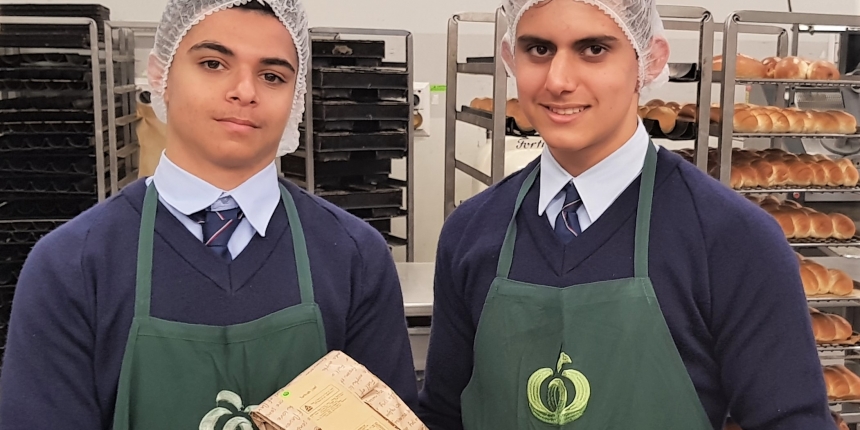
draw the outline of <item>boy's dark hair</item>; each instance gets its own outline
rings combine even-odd
[[[253,11],[267,15],[277,17],[277,16],[269,4],[261,4],[259,0],[251,0],[243,4],[234,7],[238,9]]]

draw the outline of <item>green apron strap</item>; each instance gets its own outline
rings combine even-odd
[[[158,199],[156,187],[151,183],[147,188],[144,200],[141,219],[139,235],[139,242],[137,258],[135,313],[135,318],[147,317],[150,315],[151,293],[154,231]]]
[[[296,206],[292,197],[283,185],[279,184],[283,203],[286,208],[292,238],[302,303],[307,304],[314,303],[314,293],[312,283],[312,278],[310,265],[305,236],[301,224]]]
[[[657,150],[653,142],[649,140],[648,147],[641,177],[635,236],[634,267],[634,276],[638,278],[648,278],[648,253],[651,213],[656,170],[657,154]]]
[[[517,234],[516,216],[527,193],[534,183],[537,175],[540,169],[540,163],[538,163],[526,179],[518,194],[511,220],[509,223],[500,253],[499,260],[497,267],[497,277],[508,278],[512,263],[514,246]]]

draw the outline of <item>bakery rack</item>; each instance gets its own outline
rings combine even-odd
[[[111,38],[106,36],[101,25],[109,20],[109,9],[98,5],[20,5],[0,5],[0,326],[0,345],[5,344],[6,325],[19,273],[29,252],[40,238],[96,203],[109,197],[117,191],[117,174],[123,166],[107,147],[111,116],[130,108],[127,101],[117,100],[102,86],[112,72],[133,63],[133,58],[121,58],[110,66],[104,61]],[[117,150],[123,149],[124,140],[116,143]]]
[[[104,26],[104,33],[111,36],[105,39],[105,62],[109,65],[117,64],[119,69],[108,67],[106,74],[108,101],[108,131],[110,160],[111,193],[115,193],[138,178],[140,146],[134,125],[140,121],[136,111],[137,98],[139,89],[135,82],[135,37],[144,36],[154,37],[158,23],[147,22],[105,21]],[[122,108],[118,113],[115,104],[119,95]],[[121,133],[122,140],[117,137]]]
[[[410,32],[398,30],[342,28],[313,28],[309,30],[311,38],[311,65],[307,71],[307,92],[301,143],[296,151],[278,159],[279,172],[298,185],[361,218],[379,230],[391,247],[406,247],[406,261],[414,261],[415,188],[413,107],[413,37]],[[385,62],[385,42],[381,39],[402,38],[405,46],[405,63]],[[392,160],[405,158],[405,181],[391,178]],[[406,217],[406,238],[396,237],[391,230],[391,220]],[[375,40],[359,40],[342,36],[360,36]],[[405,187],[405,210],[403,193]]]
[[[505,178],[505,138],[507,86],[508,74],[503,64],[500,49],[507,25],[507,19],[503,8],[499,7],[494,13],[467,12],[454,15],[448,22],[447,45],[446,106],[446,117],[444,187],[444,215],[446,219],[455,208],[456,174],[458,170],[488,186]],[[490,175],[456,158],[457,140],[457,121],[473,125],[488,130],[491,135],[490,157],[491,161]],[[487,114],[466,107],[459,109],[457,103],[458,78],[459,74],[488,76],[493,78],[493,113]],[[494,55],[490,58],[466,59],[466,62],[459,62],[459,28],[461,23],[482,23],[494,25]]]
[[[720,168],[719,179],[725,184],[729,185],[731,170],[732,143],[734,139],[762,138],[780,140],[787,147],[802,148],[802,145],[792,144],[786,141],[805,138],[816,139],[844,139],[850,137],[860,137],[860,133],[855,135],[803,134],[743,134],[734,132],[733,121],[736,85],[753,85],[760,88],[775,89],[771,105],[778,107],[786,107],[787,100],[794,100],[796,92],[803,91],[847,88],[860,85],[860,80],[847,77],[833,81],[790,80],[780,79],[755,79],[737,78],[735,69],[738,50],[738,35],[746,32],[750,25],[785,26],[792,26],[792,41],[791,46],[781,41],[778,46],[776,56],[783,57],[797,54],[801,26],[812,28],[816,26],[837,26],[845,29],[860,27],[860,16],[833,15],[785,12],[737,11],[729,15],[724,24],[723,49],[723,72],[714,74],[715,81],[721,84],[720,104],[723,108],[721,114],[721,125],[712,128],[712,133],[719,138]],[[781,190],[787,192],[808,192],[802,189]],[[845,192],[858,192],[858,190],[833,190]]]

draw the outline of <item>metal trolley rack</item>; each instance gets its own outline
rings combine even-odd
[[[414,261],[414,244],[415,194],[414,144],[413,109],[413,97],[412,84],[414,80],[413,57],[413,37],[410,32],[399,30],[344,28],[313,28],[309,30],[313,44],[315,40],[337,40],[343,35],[379,37],[402,37],[405,45],[405,63],[383,63],[383,65],[396,66],[400,70],[404,70],[407,82],[406,101],[409,107],[407,116],[400,118],[406,122],[406,148],[404,156],[406,163],[405,182],[388,178],[387,183],[405,188],[406,196],[405,214],[406,220],[406,238],[402,239],[386,234],[390,246],[406,245],[406,261]],[[290,156],[304,158],[304,175],[295,182],[314,194],[317,190],[317,184],[315,180],[315,160],[320,159],[315,140],[317,134],[315,125],[314,76],[317,67],[309,65],[307,72],[307,90],[304,120],[304,141],[302,146]],[[369,221],[381,221],[391,218],[387,215],[383,217],[377,217]],[[316,121],[323,125],[327,120],[318,118]],[[281,158],[280,163],[284,163],[285,158]],[[283,171],[283,166],[278,167]]]

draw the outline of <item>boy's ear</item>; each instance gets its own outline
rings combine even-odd
[[[515,67],[513,55],[513,49],[508,40],[508,37],[504,37],[501,43],[502,59],[503,63],[506,68],[508,73],[511,77],[515,77]]]
[[[650,82],[657,78],[663,70],[666,65],[667,65],[670,53],[669,44],[665,38],[661,36],[657,36],[652,39],[650,52],[651,56],[651,61],[646,72],[647,81]]]

